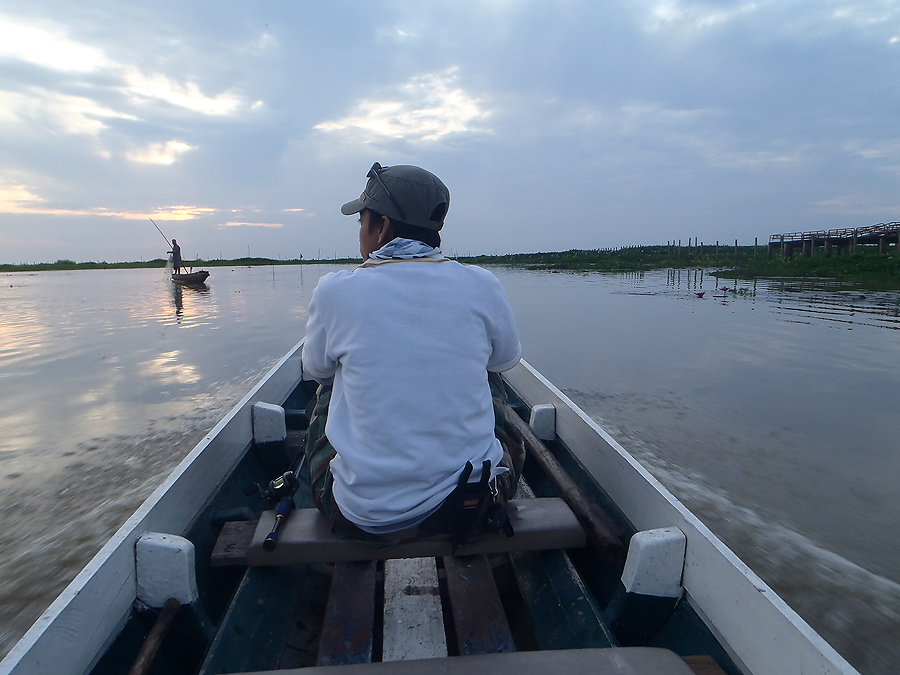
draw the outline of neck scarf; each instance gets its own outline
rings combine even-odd
[[[402,260],[423,259],[440,260],[444,259],[442,252],[439,248],[432,247],[422,242],[398,237],[388,243],[378,250],[369,255],[369,260]]]

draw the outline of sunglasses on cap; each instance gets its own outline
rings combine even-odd
[[[386,193],[392,204],[399,214],[400,220],[405,222],[406,218],[402,208],[393,196],[378,173],[384,169],[379,162],[375,162],[365,177],[375,179]]]

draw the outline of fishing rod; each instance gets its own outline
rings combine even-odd
[[[158,226],[152,218],[149,218],[161,235],[163,236],[166,241],[167,245],[171,245],[170,241]]]

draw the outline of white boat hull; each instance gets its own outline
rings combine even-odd
[[[0,673],[22,675],[79,675],[89,671],[124,625],[136,596],[135,541],[146,532],[183,533],[246,452],[252,438],[251,405],[257,401],[283,401],[301,380],[300,349],[299,343],[209,432],[126,522],[40,617],[0,664]]]
[[[747,675],[794,675],[798,673],[849,674],[857,672],[817,634],[616,441],[525,361],[503,375],[527,405],[550,404],[556,408],[556,433],[601,486],[638,530],[677,527],[686,535],[687,543],[683,582],[690,603],[735,661]],[[282,402],[301,380],[300,343],[294,347],[214,429],[201,441],[71,583],[0,664],[0,675],[80,675],[89,671],[120,630],[131,610],[136,592],[134,547],[137,539],[147,531],[183,534],[241,459],[252,440],[251,406],[255,401]]]

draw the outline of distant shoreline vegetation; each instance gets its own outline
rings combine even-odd
[[[484,265],[498,264],[524,268],[563,271],[631,272],[665,269],[703,268],[722,278],[785,277],[797,278],[809,277],[886,282],[896,288],[900,288],[900,256],[893,247],[889,253],[879,253],[876,246],[858,246],[857,253],[826,256],[822,254],[807,257],[798,252],[790,259],[784,259],[777,253],[769,258],[766,246],[714,246],[706,245],[683,247],[661,245],[657,246],[639,246],[606,250],[575,250],[560,252],[519,254],[457,258],[463,262]]]
[[[817,277],[886,282],[900,289],[900,257],[893,248],[887,253],[877,253],[877,247],[863,246],[855,254],[806,256],[796,253],[791,261],[783,259],[777,254],[769,259],[766,246],[691,246],[657,245],[595,250],[577,250],[499,255],[459,256],[455,258],[461,262],[486,266],[497,265],[538,270],[584,272],[630,272],[672,268],[702,268],[715,270],[714,275],[725,278],[772,277]],[[70,260],[24,265],[0,264],[0,272],[30,272],[62,270],[151,268],[164,268],[168,262],[164,258],[138,262],[75,262]],[[228,260],[206,260],[184,261],[187,268],[314,264],[358,264],[359,258],[346,258],[322,260],[279,260],[267,258],[248,257]]]
[[[69,271],[73,270],[98,269],[128,269],[151,268],[165,268],[168,264],[166,259],[156,259],[148,261],[122,262],[76,262],[71,260],[63,259],[52,263],[16,264],[6,264],[0,263],[0,273],[5,272]],[[183,261],[182,268],[221,267],[237,267],[283,265],[314,264],[352,264],[361,262],[358,258],[352,258],[321,260],[290,259],[282,260],[258,257],[247,257],[249,258]]]

